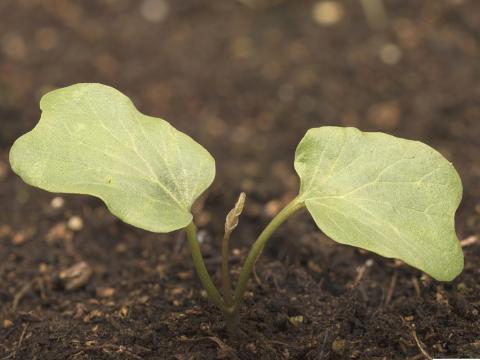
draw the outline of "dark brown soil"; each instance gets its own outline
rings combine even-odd
[[[480,1],[386,1],[389,25],[383,30],[370,29],[358,1],[337,2],[343,7],[343,17],[331,27],[318,24],[312,16],[314,1],[291,0],[275,7],[254,11],[233,0],[168,0],[168,14],[159,22],[147,21],[141,11],[142,1],[1,0],[0,11],[0,359],[398,359],[432,357],[480,357],[480,241],[480,158]],[[143,112],[164,118],[205,145],[217,160],[217,179],[195,210],[207,264],[217,283],[219,279],[219,243],[224,217],[241,190],[248,192],[247,211],[234,235],[233,276],[237,275],[250,243],[279,208],[296,194],[298,182],[292,166],[295,146],[308,128],[329,124],[357,126],[363,130],[376,130],[423,141],[438,149],[454,163],[464,181],[464,199],[456,219],[459,237],[465,240],[465,271],[453,283],[439,283],[406,266],[332,242],[319,232],[306,212],[295,216],[279,229],[259,262],[241,314],[241,331],[235,338],[226,335],[220,313],[207,303],[197,280],[183,233],[159,235],[132,228],[111,217],[99,201],[84,196],[64,196],[65,206],[55,210],[51,205],[54,195],[25,186],[8,168],[8,150],[15,138],[34,126],[39,116],[38,99],[48,89],[89,80],[113,85],[130,95]],[[94,274],[78,284],[65,277],[65,270],[85,262],[79,272]],[[80,230],[72,231],[66,225],[74,215],[84,220]],[[155,9],[147,11],[147,17],[155,15]]]

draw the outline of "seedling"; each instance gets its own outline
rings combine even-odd
[[[10,152],[10,162],[13,170],[28,184],[53,192],[87,194],[101,198],[112,213],[127,223],[152,232],[165,233],[181,229],[186,232],[198,276],[211,301],[224,313],[228,329],[233,330],[237,325],[239,309],[254,265],[273,232],[291,215],[305,207],[319,228],[335,241],[365,249],[389,258],[399,259],[441,281],[451,281],[463,270],[463,255],[454,227],[454,215],[462,196],[461,180],[451,163],[435,150],[420,142],[397,138],[386,134],[362,132],[355,128],[325,127],[310,129],[296,148],[294,167],[301,180],[299,194],[272,219],[253,244],[243,266],[233,292],[228,267],[228,246],[230,235],[236,226],[245,202],[245,194],[241,195],[234,209],[228,214],[222,244],[222,295],[213,282],[204,264],[191,211],[192,204],[213,181],[215,174],[215,161],[206,149],[163,120],[141,114],[127,97],[113,88],[98,84],[78,84],[50,92],[41,99],[42,116],[36,127],[16,141]]]

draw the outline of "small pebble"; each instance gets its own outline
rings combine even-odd
[[[321,273],[322,272],[322,268],[319,266],[314,261],[310,260],[307,263],[307,265],[308,269],[312,271],[317,273]]]
[[[55,197],[51,200],[50,205],[53,209],[60,209],[64,206],[65,202],[65,200],[61,197]]]
[[[48,271],[49,269],[47,264],[42,262],[41,264],[40,262],[38,269],[41,274],[45,274],[49,272]]]
[[[160,22],[164,20],[168,15],[169,10],[168,5],[165,0],[145,0],[142,4],[140,10],[141,14],[145,20],[152,22]]]
[[[12,327],[13,326],[13,322],[11,320],[7,319],[3,320],[3,327],[4,329],[8,329]]]
[[[97,297],[104,298],[108,298],[112,297],[115,293],[115,289],[110,287],[101,287],[96,289],[96,293]]]
[[[67,228],[64,223],[59,223],[55,225],[48,231],[48,232],[45,237],[47,243],[52,244],[53,244],[60,240],[69,240],[73,238],[73,234],[71,231],[67,230]]]
[[[398,63],[401,59],[402,55],[402,51],[401,50],[397,45],[393,44],[385,44],[385,45],[381,47],[379,55],[381,60],[386,64],[390,65],[394,65]]]
[[[99,318],[103,317],[103,313],[99,310],[97,309],[93,309],[88,315],[84,317],[83,321],[86,323],[90,322],[91,320],[95,318]]]
[[[317,24],[324,26],[330,26],[335,24],[339,22],[343,18],[344,12],[342,5],[338,2],[334,1],[321,1],[314,5],[312,14],[314,19]]]
[[[63,283],[66,290],[71,291],[79,289],[87,283],[93,274],[93,270],[86,262],[82,261],[74,265],[67,269],[60,272],[59,277]]]
[[[478,236],[474,235],[472,235],[466,238],[461,240],[460,243],[461,247],[466,247],[475,244],[478,240],[479,239]]]
[[[442,286],[437,286],[435,297],[437,302],[440,304],[449,306],[449,302],[447,297]]]
[[[167,266],[163,264],[159,264],[158,266],[157,264],[156,271],[161,275],[159,276],[164,277],[166,273]]]
[[[367,121],[371,124],[376,126],[381,129],[391,130],[395,128],[398,124],[400,119],[401,111],[400,107],[398,103],[394,101],[388,101],[372,105],[368,110],[367,117]]]
[[[214,137],[222,137],[225,133],[227,131],[227,127],[224,121],[223,120],[213,116],[206,118],[206,129],[209,134]]]
[[[333,352],[338,353],[343,353],[345,349],[346,343],[347,342],[343,339],[337,338],[332,343],[331,347]]]
[[[304,321],[304,317],[301,315],[297,315],[299,316],[292,316],[288,318],[289,323],[294,326],[297,327],[301,325]]]
[[[197,233],[197,239],[200,244],[202,244],[207,240],[208,236],[208,232],[204,230],[199,230]]]
[[[119,313],[122,318],[128,317],[127,316],[129,312],[129,310],[127,306],[125,305],[123,305],[120,309]]]
[[[120,254],[121,254],[125,253],[128,249],[127,245],[124,243],[118,243],[115,247],[115,251]]]
[[[146,295],[144,296],[143,296],[138,299],[138,303],[142,304],[146,304],[150,299],[150,297]]]
[[[206,323],[201,323],[200,326],[200,330],[204,332],[209,332],[210,330],[210,326]]]
[[[187,315],[185,313],[177,312],[178,313],[174,313],[174,317],[177,319],[182,319],[186,317]]]
[[[83,303],[76,303],[75,307],[75,311],[72,314],[74,319],[79,319],[83,317],[87,310],[86,305]]]
[[[201,315],[202,313],[202,311],[200,309],[196,308],[188,308],[190,309],[186,309],[185,312],[188,315]]]
[[[13,245],[18,246],[23,244],[24,243],[34,235],[34,231],[32,229],[28,229],[23,231],[23,230],[16,233],[14,235],[11,241]]]
[[[187,280],[192,278],[193,274],[192,271],[182,271],[184,272],[180,272],[176,275],[178,275],[179,279],[183,280]]]
[[[265,206],[265,212],[267,216],[272,218],[273,217],[280,211],[281,207],[281,202],[278,200],[270,200]]]
[[[25,43],[23,39],[19,34],[13,33],[7,33],[1,40],[1,46],[4,54],[8,57],[14,60],[21,60],[25,58],[27,53],[27,49]]]
[[[180,287],[175,287],[177,288],[173,288],[170,293],[171,293],[172,296],[178,296],[184,293],[184,289]]]
[[[75,231],[81,231],[83,228],[83,221],[81,217],[77,216],[72,216],[68,221],[67,226],[70,230]]]

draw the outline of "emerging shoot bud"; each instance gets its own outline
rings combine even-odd
[[[226,217],[225,228],[225,234],[229,234],[236,228],[238,224],[239,218],[243,210],[246,198],[246,195],[243,191],[239,196],[239,197],[233,209],[228,213]]]

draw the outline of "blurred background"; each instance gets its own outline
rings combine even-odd
[[[269,193],[265,198],[296,190],[296,178],[292,166],[294,148],[308,128],[324,125],[356,126],[363,130],[388,132],[396,135],[424,141],[438,148],[458,166],[466,183],[477,183],[480,176],[478,155],[480,147],[480,2],[463,0],[427,1],[404,0],[322,1],[294,0],[227,0],[217,1],[195,0],[103,0],[95,1],[37,0],[1,0],[0,7],[0,146],[5,153],[16,137],[32,128],[39,118],[38,102],[42,94],[52,89],[80,82],[99,82],[114,86],[132,98],[139,109],[147,114],[164,118],[205,145],[217,160],[218,175],[215,187],[227,187],[231,203],[240,189],[251,192],[254,187]],[[478,189],[470,186],[468,190],[478,197]]]
[[[165,119],[206,147],[217,160],[217,176],[213,185],[194,208],[204,252],[214,265],[219,255],[216,239],[222,231],[224,218],[240,191],[247,192],[247,208],[234,238],[233,264],[237,267],[246,250],[238,244],[250,244],[259,230],[299,189],[293,163],[295,147],[309,128],[325,125],[355,126],[365,131],[380,131],[425,142],[443,153],[457,168],[465,185],[464,198],[457,217],[457,232],[466,245],[466,269],[458,287],[419,285],[420,273],[403,266],[397,293],[391,292],[392,306],[378,312],[387,288],[394,286],[397,272],[390,261],[377,258],[361,297],[350,286],[368,255],[334,245],[318,232],[309,216],[298,216],[280,229],[263,265],[263,283],[271,286],[269,296],[256,298],[253,310],[266,308],[274,316],[299,293],[316,297],[309,311],[300,303],[298,312],[310,319],[309,327],[275,330],[273,337],[289,343],[313,340],[312,358],[323,358],[324,350],[336,336],[349,338],[366,349],[389,348],[386,358],[401,350],[405,358],[419,353],[400,315],[415,313],[420,336],[445,329],[441,335],[429,336],[427,346],[438,353],[455,354],[472,345],[471,354],[478,354],[478,297],[478,247],[473,246],[480,232],[480,0],[134,0],[0,0],[0,248],[0,348],[29,357],[56,341],[52,359],[61,347],[66,355],[78,346],[78,334],[97,341],[111,341],[119,352],[127,342],[143,344],[143,349],[130,350],[140,355],[150,349],[178,349],[171,340],[199,330],[186,329],[173,317],[174,330],[157,325],[180,308],[191,309],[197,285],[180,233],[159,236],[127,226],[114,219],[97,199],[78,196],[59,197],[27,186],[11,173],[7,154],[14,140],[34,126],[40,117],[39,100],[46,91],[80,82],[98,82],[111,85],[128,95],[143,113]],[[56,283],[63,268],[79,269],[86,273],[76,292],[62,291],[71,285]],[[208,322],[217,312],[204,315],[198,309],[193,318]],[[98,333],[90,322],[108,314]],[[280,284],[295,294],[290,298],[278,290],[276,275]],[[350,320],[349,314],[363,314],[361,319]],[[343,307],[337,305],[337,296],[343,294]],[[396,342],[405,335],[405,346]],[[145,324],[158,327],[144,331]],[[23,349],[17,342],[25,336]],[[269,283],[268,276],[274,279],[275,287]],[[358,297],[353,306],[350,296]],[[290,262],[300,266],[292,270]]]

